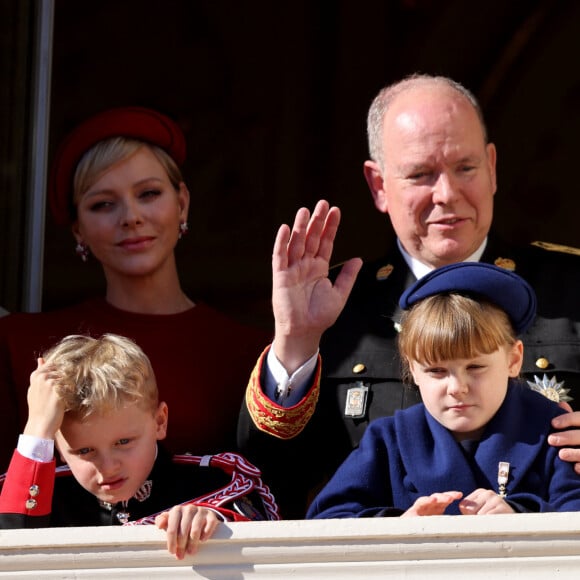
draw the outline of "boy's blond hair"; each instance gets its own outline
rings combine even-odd
[[[69,335],[42,355],[46,363],[54,367],[58,377],[57,392],[64,402],[66,413],[74,418],[81,420],[92,414],[100,414],[119,409],[128,404],[134,404],[154,412],[158,405],[158,392],[154,373],[148,358],[139,346],[128,338],[112,334],[105,334],[99,338],[79,335]]]
[[[451,293],[430,296],[415,304],[410,310],[403,313],[398,341],[399,350],[402,361],[402,376],[405,382],[412,383],[409,361],[414,361],[428,365],[447,360],[472,358],[478,355],[493,353],[501,347],[512,347],[518,339],[508,316],[502,309],[487,301]]]

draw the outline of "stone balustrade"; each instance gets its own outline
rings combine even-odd
[[[179,561],[165,551],[164,532],[152,527],[114,527],[33,529],[0,531],[0,578],[139,578],[205,578],[214,580],[269,579],[355,579],[396,578],[430,580],[520,578],[531,580],[539,578],[580,578],[580,513],[549,513],[487,516],[442,516],[432,517],[238,523],[221,524],[213,538],[203,545],[198,554]]]

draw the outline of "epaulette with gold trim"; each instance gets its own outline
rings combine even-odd
[[[260,356],[252,372],[246,392],[246,404],[251,417],[256,427],[260,430],[281,439],[286,440],[294,438],[303,430],[314,413],[320,391],[321,358],[318,356],[317,368],[312,385],[304,397],[295,405],[291,407],[283,407],[273,402],[265,396],[260,384],[261,370],[269,348],[268,346]]]
[[[580,256],[580,248],[547,242],[541,241],[535,241],[530,243],[531,245],[550,251],[570,254]]]

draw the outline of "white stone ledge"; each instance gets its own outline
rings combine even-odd
[[[580,578],[580,513],[552,513],[485,516],[443,516],[433,517],[271,522],[221,524],[213,538],[203,545],[197,555],[178,561],[165,551],[165,534],[153,527],[131,527],[57,528],[38,530],[0,530],[0,577],[41,578],[166,578],[187,577],[217,580],[264,579],[369,579],[389,577],[410,579],[493,578]]]

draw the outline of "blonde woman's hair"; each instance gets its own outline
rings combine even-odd
[[[424,299],[417,303],[408,311],[404,312],[401,322],[401,330],[398,337],[398,345],[402,363],[402,377],[405,382],[412,383],[409,360],[428,365],[452,359],[466,359],[494,352],[500,348],[513,346],[517,340],[513,327],[507,314],[497,306],[487,301],[452,293],[435,295]]]
[[[123,137],[113,137],[99,142],[86,152],[79,162],[75,171],[73,182],[73,204],[75,208],[81,196],[98,180],[101,175],[113,165],[128,158],[141,148],[145,147],[151,150],[166,172],[173,187],[177,191],[183,179],[181,171],[176,163],[168,153],[159,147],[139,140]]]
[[[65,410],[73,417],[81,420],[92,414],[102,414],[119,409],[128,404],[135,404],[144,409],[154,411],[158,405],[158,392],[154,373],[148,358],[139,346],[130,339],[112,334],[106,334],[98,338],[79,335],[69,335],[42,355],[46,363],[54,367],[58,376],[57,392],[65,404]]]

